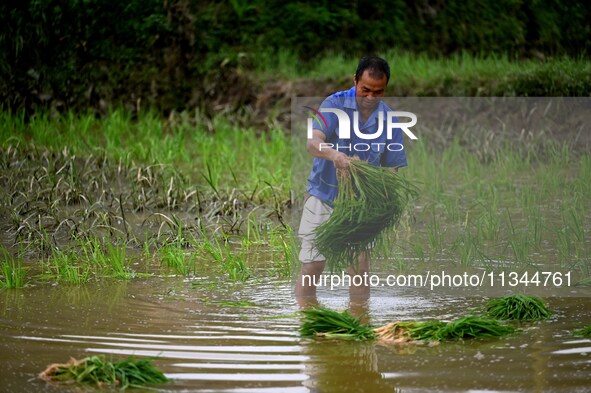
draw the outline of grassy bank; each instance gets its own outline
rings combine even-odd
[[[439,57],[392,50],[377,54],[388,60],[391,66],[392,76],[386,95],[393,96],[589,96],[591,92],[591,62],[583,57],[579,59],[564,57],[543,59],[511,59],[505,55],[476,56],[468,54],[458,54],[446,57]],[[353,75],[359,59],[338,54],[328,55],[312,63],[302,63],[295,54],[289,51],[280,51],[276,54],[260,53],[255,59],[257,80],[276,79],[296,80],[302,78],[312,78],[320,83],[329,82],[344,87],[352,84]],[[327,93],[322,89],[318,94]]]

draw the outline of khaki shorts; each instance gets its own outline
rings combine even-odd
[[[315,248],[315,229],[329,218],[333,210],[330,206],[315,196],[309,196],[304,204],[303,211],[298,234],[301,240],[301,249],[299,255],[299,260],[303,263],[308,263],[316,261],[324,261],[326,258]]]

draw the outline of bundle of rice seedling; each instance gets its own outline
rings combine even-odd
[[[579,336],[583,336],[589,338],[591,338],[591,325],[589,325],[585,327],[574,331],[573,334],[574,335]]]
[[[459,339],[493,337],[498,337],[515,332],[515,328],[502,324],[495,320],[477,316],[465,316],[451,322],[433,321],[418,322],[412,321],[393,322],[380,328],[375,329],[379,339],[386,342],[428,341],[434,341],[438,342]]]
[[[427,321],[423,322],[409,321],[395,321],[373,330],[377,333],[379,341],[390,343],[400,343],[425,340],[430,341],[438,341],[432,338],[442,327],[446,323],[439,321]]]
[[[519,294],[513,294],[498,298],[490,299],[485,306],[485,311],[490,317],[503,320],[522,320],[520,321],[542,320],[550,318],[552,313],[540,298]]]
[[[78,360],[72,358],[67,363],[61,364],[51,364],[38,376],[45,381],[63,384],[70,384],[95,385],[98,387],[115,386],[120,389],[124,389],[132,387],[140,387],[150,384],[158,384],[168,382],[164,374],[153,366],[150,359],[140,359],[138,360],[131,358],[113,363],[105,360],[103,356],[93,356]]]
[[[438,331],[437,334],[441,340],[451,340],[461,338],[497,337],[503,336],[515,332],[515,328],[502,324],[496,320],[479,316],[465,316],[453,321],[449,322]]]
[[[325,256],[329,268],[331,272],[342,270],[351,264],[357,262],[357,258],[362,251],[367,250],[370,245],[379,240],[380,236],[386,229],[393,228],[398,222],[409,200],[417,194],[416,188],[402,177],[393,173],[389,168],[377,167],[357,159],[351,159],[349,163],[349,170],[338,170],[338,193],[334,203],[334,209],[329,219],[316,229],[316,245],[321,254]]]
[[[353,316],[346,310],[340,313],[323,307],[319,307],[301,311],[304,316],[303,322],[300,328],[300,334],[305,337],[316,336],[322,336],[332,338],[339,338],[359,340],[372,340],[377,337],[371,326],[360,322],[360,319]]]

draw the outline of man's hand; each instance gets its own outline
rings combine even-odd
[[[339,152],[335,150],[335,154],[333,159],[332,160],[334,164],[334,166],[338,169],[347,169],[349,166],[349,162],[350,158],[345,154],[341,152]]]

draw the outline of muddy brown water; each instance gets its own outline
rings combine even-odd
[[[549,321],[522,324],[520,333],[505,338],[446,343],[435,346],[383,346],[359,342],[300,339],[297,330],[300,322],[291,280],[264,279],[238,284],[173,277],[154,277],[122,281],[110,281],[79,287],[47,286],[0,291],[0,392],[40,392],[81,391],[74,388],[53,387],[35,377],[49,364],[99,354],[116,359],[129,356],[155,357],[155,363],[172,381],[157,388],[163,392],[528,392],[591,392],[591,340],[571,336],[571,330],[591,323],[591,307],[587,290],[583,289],[580,297],[546,297],[547,303],[558,315]],[[345,288],[338,292],[319,291],[319,303],[334,309],[348,309],[356,313],[366,312],[371,323],[379,325],[398,319],[453,319],[482,304],[482,296],[453,296],[410,288],[375,289],[367,302],[350,302]]]

